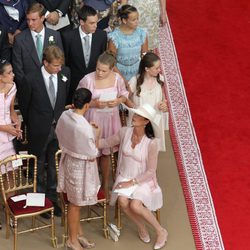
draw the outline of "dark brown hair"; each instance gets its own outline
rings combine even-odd
[[[152,52],[147,52],[143,57],[140,62],[139,69],[138,73],[139,75],[137,79],[136,90],[136,95],[139,96],[140,96],[141,89],[141,85],[143,84],[146,71],[145,68],[148,68],[153,67],[155,62],[159,61],[160,59],[156,54]],[[158,74],[156,78],[157,82],[162,86],[163,86],[164,82],[160,80],[160,75]]]
[[[11,65],[10,62],[5,59],[0,59],[0,75],[2,75],[5,71],[5,67],[9,65]]]
[[[127,4],[125,5],[121,5],[123,6],[119,9],[117,14],[118,16],[121,20],[124,19],[128,19],[129,14],[134,12],[138,12],[136,8],[133,6]]]

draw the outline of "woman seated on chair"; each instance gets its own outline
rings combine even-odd
[[[157,182],[156,174],[158,154],[158,139],[161,134],[160,126],[161,122],[161,118],[154,108],[148,104],[144,104],[137,109],[130,109],[130,111],[134,113],[132,120],[132,127],[124,127],[115,135],[107,139],[100,139],[98,145],[99,148],[105,148],[120,144],[119,152],[118,165],[116,175],[116,180],[114,186],[110,204],[115,204],[117,198],[120,205],[123,210],[136,225],[138,229],[139,237],[142,241],[146,243],[150,242],[150,236],[145,226],[145,222],[149,223],[156,231],[157,237],[154,247],[154,249],[159,249],[163,247],[167,240],[168,231],[161,226],[151,211],[155,211],[162,207],[163,201],[161,188],[159,186]],[[130,187],[134,187],[133,191],[128,192]]]
[[[5,159],[7,157],[16,154],[13,143],[14,138],[22,138],[21,124],[16,113],[14,109],[14,104],[16,92],[16,86],[14,82],[14,75],[13,70],[11,65],[8,61],[4,59],[0,59],[0,119],[0,161]],[[11,169],[10,166],[0,166],[0,170],[2,174],[6,174]],[[12,178],[9,178],[9,181],[12,181]],[[9,196],[14,195],[10,193]],[[1,222],[0,227],[1,229]]]
[[[63,113],[57,123],[56,132],[62,153],[59,167],[59,171],[57,191],[67,193],[67,197],[69,201],[68,222],[69,234],[69,238],[66,244],[69,247],[74,250],[82,250],[85,248],[91,248],[95,246],[95,244],[88,241],[83,235],[83,231],[80,225],[80,210],[81,206],[92,205],[97,203],[97,195],[100,187],[100,183],[96,159],[98,152],[95,142],[99,135],[99,130],[95,132],[93,128],[84,117],[85,112],[89,109],[92,94],[88,89],[80,88],[74,92],[73,101],[74,109],[69,109]]]

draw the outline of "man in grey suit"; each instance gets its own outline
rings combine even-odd
[[[43,23],[45,19],[45,13],[46,11],[43,5],[38,3],[36,3],[31,5],[27,11],[26,18],[27,16],[28,29],[26,29],[16,36],[14,42],[12,59],[15,76],[15,81],[18,88],[21,86],[23,78],[27,74],[31,72],[37,71],[41,67],[42,63],[42,55],[43,49],[50,45],[56,45],[62,49],[63,49],[60,33],[56,31],[46,28]]]

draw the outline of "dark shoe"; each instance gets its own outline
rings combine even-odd
[[[51,213],[49,212],[44,213],[40,214],[41,217],[45,219],[50,219],[51,217]]]
[[[62,211],[60,207],[59,207],[57,203],[53,203],[54,209],[54,215],[57,217],[61,217],[62,213]]]

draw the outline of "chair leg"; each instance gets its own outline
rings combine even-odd
[[[17,220],[18,219],[14,218],[14,245],[13,249],[16,250],[17,248],[17,224],[18,226]],[[5,225],[9,227],[9,223],[8,225]]]
[[[158,222],[160,223],[160,209],[156,210],[156,217]]]
[[[35,228],[35,224],[36,220],[35,222],[35,216],[32,216],[32,228]]]
[[[10,216],[8,212],[6,210],[5,214],[6,220],[6,239],[9,239],[10,230],[9,225],[10,227]]]
[[[52,246],[55,248],[57,248],[57,238],[55,236],[55,225],[54,214],[54,210],[52,210],[51,213],[51,236]]]
[[[116,208],[117,212],[117,226],[120,231],[122,227],[121,222],[121,211],[119,203],[117,202]]]
[[[65,212],[64,225],[64,237],[65,243],[67,241],[68,237],[68,220],[67,216],[68,212],[68,207],[66,204],[65,208]]]
[[[108,233],[107,222],[107,206],[106,199],[103,203],[103,226],[104,236],[107,240],[108,237]]]

